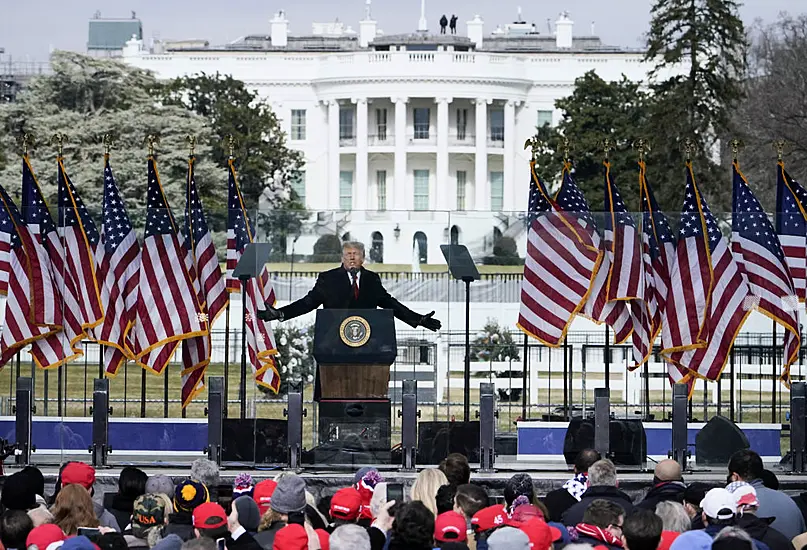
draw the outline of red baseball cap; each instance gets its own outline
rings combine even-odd
[[[337,519],[352,521],[358,518],[360,509],[362,504],[362,497],[358,490],[352,487],[349,487],[338,490],[332,498],[330,506],[330,514],[332,518]]]
[[[308,536],[304,526],[297,524],[288,524],[277,532],[274,542],[273,550],[307,550],[308,546]]]
[[[28,535],[26,542],[26,547],[30,547],[32,545],[36,545],[39,550],[46,550],[48,546],[56,542],[60,542],[66,540],[66,537],[61,528],[54,524],[43,524],[33,529]]]
[[[493,505],[478,511],[472,518],[471,525],[475,532],[484,532],[499,526],[503,525],[506,519],[506,514],[504,506],[500,505]]]
[[[77,484],[82,486],[89,491],[92,487],[95,481],[95,469],[91,466],[82,462],[71,462],[65,466],[61,474],[62,486],[70,484]]]
[[[272,494],[277,486],[276,482],[272,480],[265,480],[256,484],[253,491],[253,498],[258,505],[261,515],[267,512],[270,508]]]
[[[448,511],[437,516],[435,523],[434,539],[440,542],[463,542],[467,540],[467,527],[465,517],[454,511]]]
[[[550,550],[554,541],[559,540],[562,536],[560,530],[547,524],[543,521],[537,518],[533,518],[516,526],[524,532],[528,536],[530,543],[530,547],[534,550]]]
[[[210,502],[206,502],[198,506],[193,510],[192,519],[193,526],[198,529],[215,529],[227,525],[227,515],[224,509],[218,503]]]
[[[315,531],[318,537],[320,544],[321,550],[329,550],[329,533],[323,529],[316,529]]]

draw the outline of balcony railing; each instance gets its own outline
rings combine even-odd
[[[503,135],[493,134],[488,136],[487,142],[488,148],[503,148],[504,144],[504,139]]]
[[[449,146],[466,146],[473,147],[475,144],[475,135],[471,133],[467,132],[457,133],[449,135]]]
[[[371,146],[391,146],[395,144],[394,134],[392,132],[388,132],[385,134],[372,134],[368,136],[368,144]]]
[[[427,132],[417,132],[408,135],[408,140],[409,144],[414,145],[436,145],[437,140],[436,131],[432,130]]]

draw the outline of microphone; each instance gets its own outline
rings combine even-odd
[[[355,267],[351,267],[349,270],[349,272],[354,279],[355,279],[358,272],[358,269]]]

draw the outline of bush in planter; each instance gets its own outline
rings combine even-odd
[[[519,347],[515,342],[509,330],[499,326],[496,320],[488,319],[485,325],[472,342],[470,352],[472,361],[481,361],[485,362],[496,361],[516,361],[520,359]]]
[[[313,351],[314,324],[303,327],[291,324],[279,324],[274,331],[274,335],[278,353],[275,357],[276,365],[281,381],[278,396],[287,394],[289,381],[302,381],[303,387],[314,382],[315,367]],[[258,386],[263,392],[269,396],[275,395],[271,390]]]

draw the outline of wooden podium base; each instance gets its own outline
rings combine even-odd
[[[320,364],[319,369],[321,392],[321,399],[384,399],[388,397],[389,378],[389,365],[376,365],[370,364],[346,365]]]

